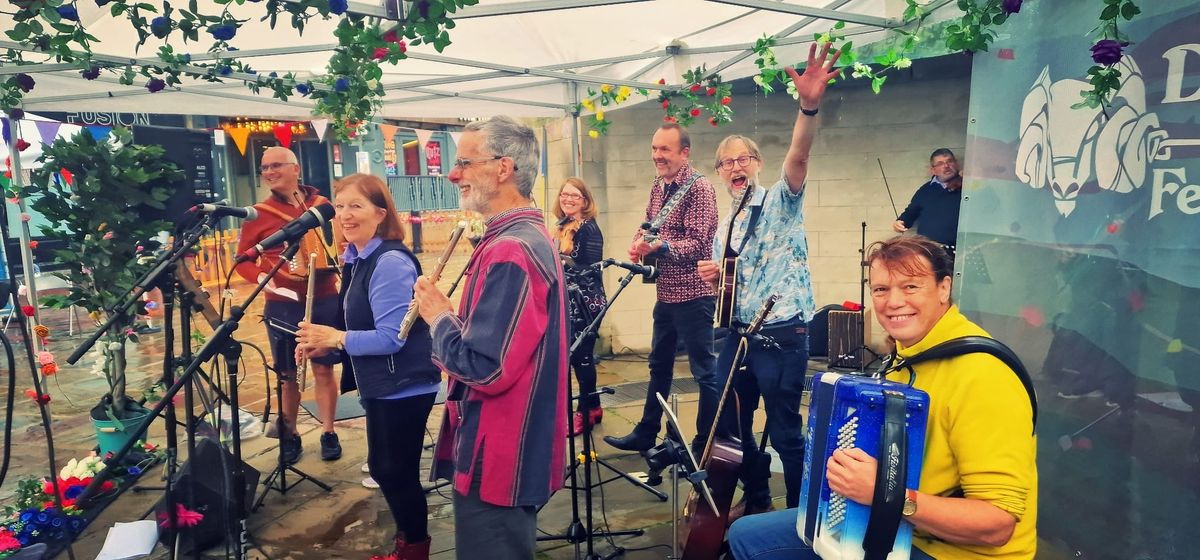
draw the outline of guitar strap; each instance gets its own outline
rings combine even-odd
[[[754,234],[758,222],[762,211],[762,204],[751,206],[749,220],[746,231],[736,252],[739,256],[743,252],[748,242]]]
[[[690,189],[697,179],[702,176],[698,173],[693,171],[687,182],[681,187],[664,203],[659,212],[650,223],[650,229],[656,230],[661,227],[674,209]]]

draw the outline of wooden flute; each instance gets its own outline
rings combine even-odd
[[[437,282],[440,278],[442,272],[452,255],[459,240],[462,236],[467,226],[467,221],[460,221],[451,234],[450,239],[446,248],[436,264],[435,268],[429,276],[430,281]],[[419,316],[418,306],[415,298],[411,303],[402,321],[398,336],[401,340],[405,340]]]

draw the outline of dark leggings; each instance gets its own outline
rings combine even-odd
[[[368,460],[371,475],[379,485],[394,518],[398,534],[403,534],[408,542],[418,542],[427,538],[428,519],[427,502],[420,478],[420,467],[427,421],[437,393],[429,393],[398,399],[363,399],[362,403],[366,412]]]
[[[600,407],[600,399],[598,395],[592,396],[585,396],[596,391],[597,371],[594,356],[594,349],[596,337],[593,333],[580,344],[576,352],[571,355],[570,362],[579,386],[579,397],[577,410],[584,411]]]

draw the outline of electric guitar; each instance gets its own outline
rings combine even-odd
[[[717,294],[717,304],[715,318],[716,327],[729,328],[732,323],[736,307],[737,293],[737,279],[739,263],[739,256],[732,248],[732,238],[735,222],[737,217],[747,205],[753,193],[754,187],[752,183],[747,182],[739,198],[735,209],[729,219],[724,246],[723,256],[719,264],[721,269]],[[747,235],[753,233],[747,230]]]
[[[675,192],[664,204],[652,221],[644,222],[641,226],[643,234],[642,239],[650,245],[659,240],[660,229],[676,206],[681,202],[696,180],[702,176],[698,173],[693,173],[686,183]],[[648,266],[658,267],[658,255],[650,254],[641,257],[641,263]],[[654,283],[653,279],[643,277],[643,283]]]

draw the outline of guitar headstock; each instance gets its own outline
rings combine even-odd
[[[745,334],[753,334],[760,330],[770,312],[779,299],[779,295],[772,294],[766,300],[747,329]]]

